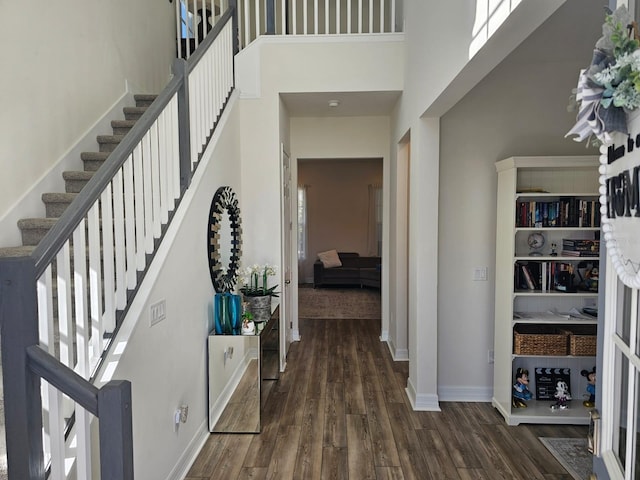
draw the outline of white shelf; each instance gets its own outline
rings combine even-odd
[[[506,419],[508,425],[513,426],[523,423],[534,424],[559,424],[582,425],[589,425],[589,413],[591,409],[583,406],[582,402],[583,398],[577,398],[569,402],[569,408],[564,410],[551,410],[551,405],[555,402],[552,400],[529,400],[527,403],[527,408],[512,408],[511,405],[505,405],[494,398],[492,401],[493,406],[499,410]]]
[[[515,359],[516,358],[530,358],[543,359],[547,358],[558,359],[580,359],[595,358],[595,356],[585,356],[563,355],[528,355],[514,354],[511,356]]]
[[[540,263],[547,266],[551,263],[567,263],[577,267],[580,262],[599,262],[599,257],[575,257],[561,254],[563,240],[567,238],[595,239],[601,227],[553,226],[517,226],[516,220],[520,220],[519,202],[553,202],[572,197],[580,200],[599,201],[599,159],[596,155],[575,157],[513,157],[497,162],[498,181],[497,185],[495,294],[494,373],[493,403],[510,426],[525,423],[566,424],[589,424],[589,410],[582,405],[582,393],[586,391],[586,379],[579,373],[584,369],[592,368],[596,361],[594,356],[553,355],[513,355],[514,329],[517,324],[528,325],[528,329],[536,331],[531,325],[597,326],[597,319],[553,314],[557,312],[581,311],[588,306],[594,306],[598,293],[590,291],[526,290],[514,290],[514,265],[518,262]],[[512,407],[512,395],[516,368],[529,369],[530,391],[535,392],[534,368],[569,369],[570,383],[574,399],[567,410],[550,410],[554,400],[529,401],[527,409]],[[540,256],[532,256],[527,241],[531,232],[541,232],[546,239]],[[553,243],[559,255],[550,255]],[[548,276],[545,281],[536,285],[550,286]],[[521,313],[523,318],[515,318],[514,311]],[[541,189],[548,193],[522,190]],[[576,274],[573,285],[582,279]],[[544,275],[544,268],[535,273]]]
[[[551,198],[562,197],[591,198],[595,198],[599,197],[599,193],[589,192],[577,192],[573,193],[561,192],[519,192],[521,193],[516,193],[515,197],[516,201],[521,198]]]
[[[581,227],[559,226],[548,226],[546,227],[515,227],[516,232],[521,231],[577,231],[581,232],[588,231],[600,231],[600,227]]]
[[[574,292],[551,291],[545,290],[546,291],[538,290],[517,290],[513,292],[514,297],[521,296],[550,296],[567,297],[565,296],[574,297],[597,297],[597,292],[578,291]]]

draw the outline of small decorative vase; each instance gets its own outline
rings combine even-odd
[[[254,335],[255,333],[255,325],[253,321],[249,321],[242,325],[242,335]]]
[[[261,322],[267,322],[271,315],[271,296],[245,296],[244,301],[248,303],[248,311],[252,313],[254,322],[257,324]]]

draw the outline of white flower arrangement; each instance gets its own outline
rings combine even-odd
[[[240,278],[243,285],[239,290],[246,296],[278,296],[278,292],[275,292],[277,285],[268,288],[268,277],[277,275],[277,269],[274,265],[267,264],[261,265],[255,264],[252,266],[246,268],[240,272]]]

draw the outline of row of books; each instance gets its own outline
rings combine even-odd
[[[596,239],[563,239],[562,256],[583,257],[599,257],[600,240]]]
[[[514,267],[514,284],[515,290],[533,290],[567,292],[576,292],[579,288],[583,289],[584,278],[587,276],[586,272],[594,267],[597,267],[598,262],[591,261],[588,265],[581,266],[581,264],[577,266],[571,263],[556,261],[517,261]]]
[[[538,201],[518,201],[516,207],[516,227],[522,227],[600,227],[600,203],[596,200],[584,200],[571,197],[565,197],[555,201],[544,202]]]

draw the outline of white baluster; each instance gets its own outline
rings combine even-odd
[[[140,143],[134,148],[133,155],[133,169],[134,191],[134,197],[136,241],[136,264],[138,270],[144,270],[146,263],[145,240],[145,212],[144,208],[145,196],[143,179],[144,177],[142,147],[142,143]]]
[[[124,210],[124,219],[125,225],[124,232],[125,236],[126,268],[126,284],[128,289],[134,289],[137,283],[136,247],[135,215],[134,196],[133,156],[131,153],[123,165]]]
[[[116,309],[121,310],[126,307],[126,296],[127,292],[126,273],[125,237],[124,226],[124,217],[123,182],[122,169],[115,174],[112,182],[113,188],[113,199],[114,239],[115,255]]]
[[[374,7],[373,0],[369,0],[369,33],[373,33],[373,23],[374,11]]]
[[[96,365],[98,360],[103,352],[103,339],[101,334],[102,298],[103,294],[102,287],[102,261],[100,235],[100,227],[99,206],[97,201],[89,210],[87,221],[88,225],[89,271],[90,305],[91,329],[91,338],[92,352],[90,356],[91,360],[91,371]]]
[[[318,0],[314,0],[314,29],[313,33],[316,34],[320,33],[319,32],[319,17]]]
[[[152,198],[153,192],[152,188],[151,167],[151,150],[149,132],[143,137],[142,146],[143,174],[144,194],[145,244],[145,250],[147,254],[153,253],[154,246],[153,231],[153,221]]]
[[[114,261],[113,224],[113,215],[112,186],[110,183],[101,195],[101,214],[102,218],[103,252],[104,286],[104,300],[105,306],[100,335],[104,338],[105,331],[111,333],[115,330],[115,284]]]
[[[74,287],[77,360],[76,371],[82,378],[89,379],[91,372],[89,357],[89,326],[88,319],[86,275],[87,252],[85,234],[85,222],[83,219],[73,233]],[[74,427],[77,438],[76,447],[76,464],[77,478],[91,478],[91,441],[90,426],[87,412],[78,405],[74,404],[76,422]]]
[[[159,238],[161,235],[161,231],[160,196],[159,190],[160,188],[160,181],[158,145],[157,122],[154,122],[149,131],[150,137],[151,156],[152,198],[153,226],[153,234],[154,238]]]

